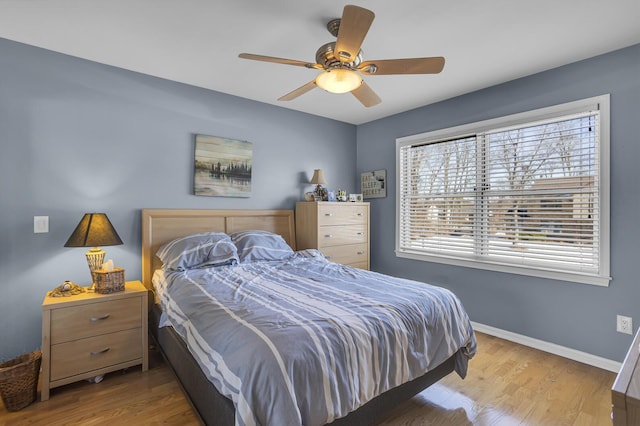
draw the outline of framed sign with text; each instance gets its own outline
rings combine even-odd
[[[361,173],[361,192],[364,199],[371,198],[382,198],[386,197],[386,170],[376,170],[374,171]]]

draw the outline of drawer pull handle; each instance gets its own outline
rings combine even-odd
[[[357,216],[363,216],[363,214],[361,213],[357,213]]]
[[[93,355],[97,355],[108,352],[110,349],[109,347],[105,347],[104,349],[96,351],[91,351],[90,354]]]
[[[365,251],[358,251],[357,253],[358,255],[362,255],[365,254]]]
[[[104,320],[109,318],[110,316],[110,314],[105,314],[105,315],[98,317],[94,317],[90,318],[90,321],[94,322]]]
[[[331,238],[334,236],[331,234],[327,234],[323,236],[326,238]]]
[[[357,235],[362,236],[360,235],[364,235],[364,232],[357,232]]]
[[[325,213],[325,216],[329,217],[333,216],[333,213]]]

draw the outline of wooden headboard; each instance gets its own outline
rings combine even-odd
[[[155,255],[159,247],[175,238],[201,232],[224,232],[228,234],[239,231],[257,229],[269,231],[283,236],[289,245],[295,250],[295,237],[294,214],[293,210],[203,210],[161,209],[142,209],[142,280],[146,288],[152,289],[151,281],[154,271],[162,266],[160,261]]]

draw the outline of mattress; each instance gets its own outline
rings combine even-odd
[[[383,392],[419,377],[454,355],[457,373],[464,378],[468,361],[476,352],[476,342],[468,317],[457,297],[446,289],[419,282],[392,277],[328,262],[317,250],[305,250],[279,261],[262,261],[180,271],[158,270],[153,277],[154,287],[163,309],[164,325],[171,325],[182,338],[205,374],[220,393],[234,402],[237,425],[270,424],[288,424],[321,425],[345,416]]]

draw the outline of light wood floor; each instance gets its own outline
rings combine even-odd
[[[390,412],[386,419],[381,419],[380,426],[483,425],[549,425],[610,426],[610,388],[616,375],[612,373],[483,334],[477,332],[478,354],[470,363],[468,377],[463,381],[454,373]],[[36,402],[19,412],[8,412],[0,405],[0,425],[197,425],[198,421],[168,368],[158,354],[152,351],[150,358],[150,370],[143,374],[137,366],[124,372],[110,373],[100,384],[92,384],[85,381],[54,389],[48,402]]]

